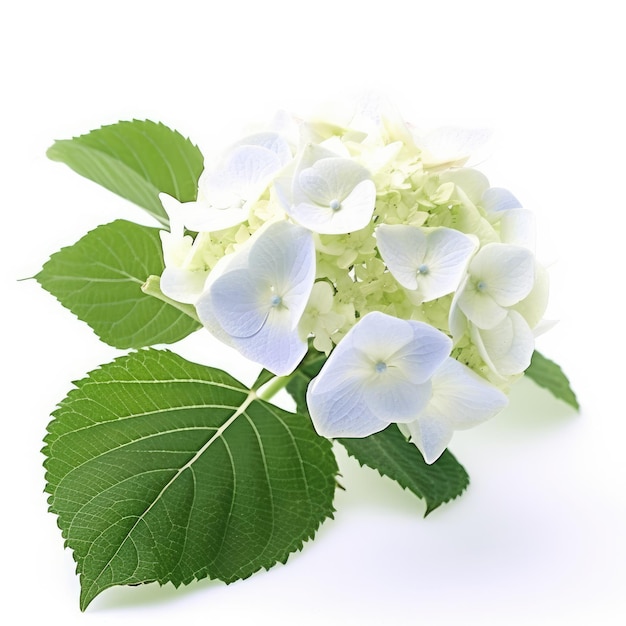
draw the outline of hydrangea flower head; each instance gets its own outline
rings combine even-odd
[[[431,463],[446,447],[454,430],[474,425],[496,414],[506,403],[505,390],[528,366],[547,303],[548,275],[535,256],[533,216],[509,190],[491,186],[485,175],[466,164],[488,134],[449,128],[421,134],[382,103],[370,101],[350,118],[301,120],[283,115],[280,124],[234,143],[200,179],[197,202],[182,205],[164,195],[163,204],[173,218],[171,232],[162,234],[165,264],[162,283],[168,297],[195,304],[201,322],[218,338],[277,375],[288,375],[296,369],[309,348],[329,357],[319,375],[311,382],[306,397],[315,427],[326,437],[364,437],[396,423]]]

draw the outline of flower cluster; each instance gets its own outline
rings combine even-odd
[[[535,259],[533,217],[508,190],[491,187],[484,174],[465,166],[475,134],[448,128],[421,137],[396,114],[363,109],[345,123],[326,120],[302,121],[283,114],[270,128],[247,137],[230,147],[200,178],[197,202],[182,203],[162,193],[161,200],[170,217],[170,232],[161,232],[166,267],[160,280],[163,293],[174,300],[195,305],[200,320],[217,338],[277,375],[291,374],[311,347],[329,356],[318,376],[308,385],[307,402],[315,428],[326,437],[365,437],[396,423],[431,463],[446,449],[454,430],[470,427],[496,414],[507,404],[505,390],[529,365],[534,346],[534,334],[547,306],[548,275]]]

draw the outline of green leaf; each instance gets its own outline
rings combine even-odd
[[[72,246],[64,248],[52,256],[35,278],[48,291],[79,318],[89,324],[102,340],[118,349],[137,348],[162,343],[174,343],[200,327],[199,323],[177,308],[142,292],[142,285],[151,274],[161,274],[164,266],[158,229],[141,226],[121,219],[100,227],[90,232]]]
[[[425,516],[444,503],[458,497],[469,485],[469,475],[450,452],[446,450],[436,462],[430,465],[426,464],[416,446],[406,440],[394,423],[383,431],[362,439],[347,439],[343,438],[338,440],[346,449],[350,455],[357,459],[361,465],[366,465],[376,470],[382,475],[395,480],[399,485],[425,500],[427,506]]]
[[[47,150],[47,156],[53,160],[63,162],[78,173],[144,208],[163,224],[168,224],[168,219],[158,197],[159,192],[165,192],[183,202],[196,200],[198,179],[203,169],[203,157],[198,148],[180,134],[164,125],[150,121],[133,120],[118,122],[68,140],[58,140]]]
[[[207,577],[232,582],[284,561],[314,535],[321,522],[332,515],[337,466],[329,442],[315,434],[307,417],[289,413],[257,399],[256,394],[222,371],[187,362],[173,353],[148,349],[121,358],[87,375],[58,407],[49,426],[44,451],[50,510],[57,515],[66,544],[73,550],[81,583],[81,609],[85,609],[97,594],[112,586],[152,582],[182,584]]]
[[[538,385],[548,390],[557,398],[562,400],[577,410],[580,408],[575,394],[571,388],[569,381],[559,366],[535,350],[530,365],[524,373]]]
[[[442,504],[460,495],[469,484],[469,476],[463,467],[448,450],[432,465],[426,464],[420,452],[412,443],[408,442],[396,426],[392,424],[385,431],[359,439],[337,439],[361,465],[366,465],[376,470],[381,474],[388,477],[426,501],[426,516]],[[324,354],[311,350],[293,375],[286,388],[295,401],[299,413],[308,414],[306,402],[306,389],[311,379],[317,375],[326,359]]]

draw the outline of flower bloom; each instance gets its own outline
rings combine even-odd
[[[214,169],[204,169],[199,181],[198,201],[182,203],[166,194],[160,194],[160,199],[167,212],[178,211],[186,228],[198,232],[219,231],[241,223],[248,219],[251,205],[259,199],[277,173],[288,164],[292,157],[288,142],[280,134],[273,132],[261,132],[241,140],[229,148]]]
[[[202,323],[220,340],[279,376],[291,373],[310,347],[329,356],[306,393],[310,412],[318,433],[330,437],[368,436],[396,422],[430,463],[442,453],[454,431],[491,417],[506,404],[505,389],[528,368],[547,303],[549,277],[535,257],[534,217],[509,190],[491,186],[485,175],[466,165],[488,134],[451,128],[421,134],[382,104],[370,101],[351,118],[304,120],[284,116],[266,132],[251,135],[231,146],[217,163],[200,176],[197,202],[182,204],[164,195],[161,199],[171,219],[171,233],[161,233],[166,266],[161,279],[162,292],[174,300],[195,304]]]
[[[476,247],[476,242],[467,235],[450,228],[439,228],[428,231],[422,228],[406,225],[387,225],[383,224],[376,229],[377,246],[390,272],[402,286],[409,290],[418,292],[419,302],[427,302],[451,293],[457,288],[463,276],[470,257]]]
[[[431,396],[430,378],[448,356],[452,345],[447,336],[425,323],[401,319],[373,311],[360,320],[346,335],[333,351],[317,377],[312,380],[307,391],[307,402],[313,423],[318,433],[326,437],[364,437],[384,429],[393,422],[412,422],[427,405]]]
[[[444,451],[452,438],[454,431],[471,428],[494,416],[509,403],[505,394],[463,364],[452,358],[447,358],[431,377],[432,395],[427,405],[415,420],[409,423],[399,425],[400,430],[418,447],[427,463],[433,463]]]
[[[205,291],[197,301],[196,308],[201,321],[218,339],[235,348],[243,355],[278,375],[290,374],[306,353],[308,343],[299,336],[298,325],[310,295],[315,275],[315,251],[311,233],[303,228],[285,221],[270,224],[259,232],[239,251],[223,258],[213,271]]]
[[[352,159],[340,156],[322,147],[309,144],[304,149],[293,174],[278,180],[276,185],[280,200],[288,214],[298,223],[315,232],[325,234],[341,234],[360,230],[370,222],[375,205],[376,195],[376,188],[366,169]]]

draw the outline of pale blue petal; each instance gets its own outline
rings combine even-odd
[[[370,378],[363,391],[363,398],[368,407],[379,419],[391,422],[409,422],[414,420],[427,404],[431,395],[431,385],[428,381],[421,384],[413,384],[402,371],[390,365],[384,372],[378,373]]]
[[[379,312],[371,312],[362,318],[349,333],[352,345],[366,355],[373,367],[381,363],[400,371],[413,384],[424,383],[450,353],[452,342],[446,335],[428,324],[411,320],[404,320]]]
[[[427,464],[432,464],[438,459],[448,446],[453,436],[453,430],[448,423],[429,416],[425,416],[417,420],[404,426],[408,431],[412,443],[419,449]]]
[[[413,332],[413,339],[389,355],[388,365],[401,368],[408,380],[414,384],[421,384],[426,382],[449,355],[452,347],[452,341],[448,336],[426,323],[411,320],[406,322]]]
[[[292,158],[291,150],[287,141],[281,134],[274,132],[260,132],[249,136],[238,142],[232,147],[251,145],[263,147],[276,155],[281,166],[287,164]]]
[[[490,217],[494,218],[498,217],[498,214],[511,209],[517,209],[523,206],[516,197],[507,189],[494,187],[486,190],[483,194],[481,204],[484,209]]]
[[[509,400],[505,394],[465,365],[452,358],[448,358],[432,377],[432,398],[419,420],[428,418],[441,421],[446,423],[456,430],[470,428],[494,416],[507,406]]]
[[[308,386],[306,400],[312,422],[317,432],[322,436],[330,438],[343,437],[365,437],[380,431],[387,427],[390,422],[378,418],[371,410],[363,399],[363,386],[360,380],[347,378],[330,390],[323,391],[317,388],[320,381],[325,379],[324,367],[319,375]]]
[[[310,280],[311,276],[311,267],[315,261],[315,252],[313,238],[308,230],[300,226],[284,221],[270,223],[259,235],[255,240],[250,252],[249,261],[250,270],[256,279],[272,285],[279,290],[283,291],[300,282]]]
[[[352,160],[340,157],[320,159],[311,167],[300,171],[298,178],[298,184],[303,192],[315,203],[324,205],[329,203],[332,199],[344,200],[360,182],[369,179],[369,173],[364,167]]]
[[[376,311],[369,313],[359,320],[349,333],[351,344],[367,356],[372,363],[388,361],[392,355],[402,349],[414,340],[414,332],[410,322]],[[345,342],[345,338],[339,343],[340,347]]]
[[[322,234],[343,234],[360,230],[370,222],[375,206],[376,189],[373,181],[365,180],[358,184],[351,193],[340,203],[340,207],[336,210],[332,209],[329,202],[328,206],[307,202],[302,202],[291,207],[288,211],[292,218],[300,224],[310,230]]]
[[[264,293],[259,284],[247,269],[239,269],[239,270],[227,271],[210,285],[209,290],[213,312],[220,325],[230,336],[243,338],[257,334],[264,324],[271,308],[271,300],[269,296],[263,300]]]
[[[439,228],[431,231],[408,225],[381,225],[376,230],[377,244],[382,257],[391,273],[401,285],[408,289],[418,291],[419,302],[427,302],[451,293],[456,290],[465,272],[469,259],[477,244],[469,237],[455,229]]]
[[[291,318],[287,310],[271,309],[264,325],[255,335],[243,338],[239,337],[233,337],[232,344],[245,357],[257,363],[278,376],[284,376],[293,372],[307,352],[308,346],[306,342],[300,338],[298,331],[291,329]]]

